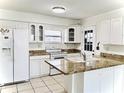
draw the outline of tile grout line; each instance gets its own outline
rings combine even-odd
[[[17,93],[19,93],[18,88],[16,83],[16,85]]]
[[[35,90],[30,80],[29,82],[34,92],[35,93]]]
[[[2,87],[0,87],[0,93],[1,93],[2,89]]]
[[[42,82],[46,85],[43,87],[47,87],[49,91],[49,92],[53,93],[53,91],[47,86],[50,86],[46,84],[48,83],[44,82],[46,81],[41,78],[43,77],[38,78],[42,81],[39,82]],[[55,80],[55,82],[63,88],[65,92],[66,92],[64,87],[60,84],[60,82],[55,79],[55,78],[51,76],[51,79]],[[32,88],[34,93],[36,93],[35,88],[34,86],[33,88],[33,82],[31,82],[31,79],[28,83],[31,85],[31,89]],[[16,84],[16,92],[19,93],[18,84]],[[0,87],[0,93],[2,92],[2,87]]]
[[[51,89],[49,88],[45,82],[45,81],[40,78],[46,86],[50,91],[52,93],[53,93]]]
[[[60,86],[64,88],[64,91],[66,91],[64,87],[53,77],[52,77]]]

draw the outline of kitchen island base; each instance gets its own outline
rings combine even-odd
[[[108,67],[110,68],[105,68],[94,70],[83,72],[73,74],[65,75],[65,79],[64,84],[67,91],[67,93],[124,93],[124,65],[117,65],[119,66]]]

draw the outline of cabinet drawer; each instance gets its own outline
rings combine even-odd
[[[50,57],[50,55],[45,55],[40,57],[43,59],[49,59]]]
[[[30,60],[40,60],[48,58],[50,58],[50,56],[48,55],[44,55],[42,56],[32,56],[31,55]]]
[[[80,57],[82,55],[79,53],[70,53],[72,54],[67,54],[67,57]]]

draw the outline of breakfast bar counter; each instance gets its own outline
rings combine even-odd
[[[119,65],[123,65],[124,63],[124,62],[113,60],[105,58],[99,57],[101,58],[94,58],[90,60],[85,61],[80,57],[81,58],[69,58],[65,59],[49,60],[45,60],[45,62],[49,64],[49,65],[54,67],[54,68],[58,70],[62,73],[66,75],[71,74],[82,72],[86,72],[87,71],[99,69],[104,68],[106,68]],[[77,61],[75,60],[77,59]]]
[[[65,75],[64,81],[64,85],[67,92],[68,93],[124,93],[124,62],[122,61],[118,61],[105,58],[101,57],[97,57],[99,58],[94,58],[90,60],[85,61],[84,62],[82,58],[69,58],[65,59],[49,60],[45,60],[45,62]]]

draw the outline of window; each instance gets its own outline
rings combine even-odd
[[[62,43],[62,35],[61,31],[57,31],[47,30],[45,32],[45,43]]]
[[[87,51],[93,51],[93,30],[86,30],[88,31],[84,31],[84,50]]]

